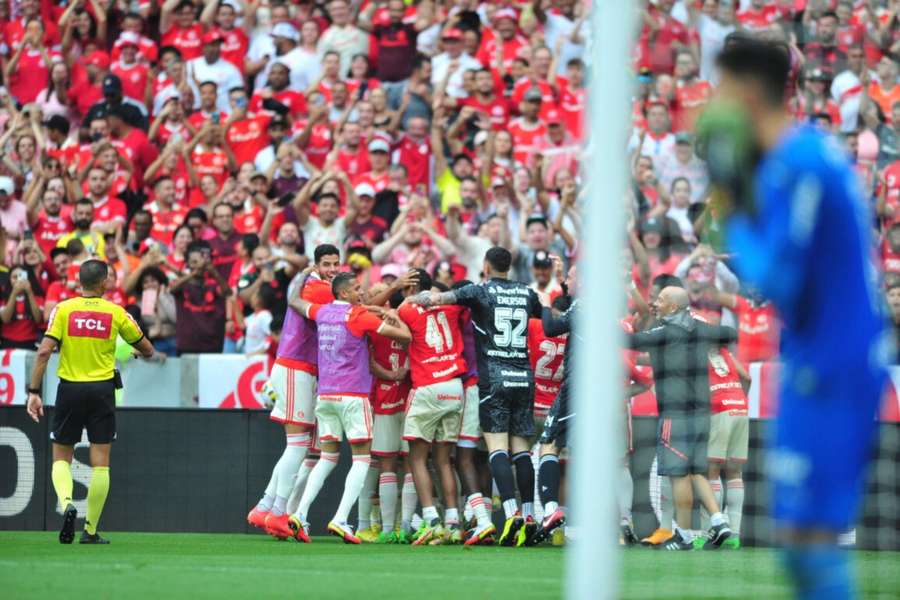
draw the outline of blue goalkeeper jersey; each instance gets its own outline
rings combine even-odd
[[[784,363],[783,393],[802,397],[846,392],[829,386],[830,375],[849,369],[872,384],[884,376],[885,323],[882,315],[870,237],[871,223],[869,208],[857,176],[837,141],[809,125],[790,129],[757,166],[755,181],[756,215],[737,213],[726,224],[727,243],[734,254],[734,265],[740,276],[775,302],[785,326],[782,335],[782,359]]]

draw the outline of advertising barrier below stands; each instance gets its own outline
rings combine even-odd
[[[261,391],[269,372],[268,359],[264,356],[226,355],[199,355],[198,360],[198,404],[200,408],[228,408],[259,409],[264,406],[264,398]]]
[[[28,368],[26,364],[30,357],[36,353],[20,350],[7,350],[0,351],[0,405],[24,404],[26,393]]]
[[[207,411],[191,409],[159,410],[125,408],[117,411],[118,437],[111,458],[112,487],[103,517],[103,531],[248,532],[245,515],[267,483],[271,468],[284,446],[283,432],[262,411],[240,410]],[[56,530],[60,523],[54,490],[47,479],[50,461],[48,427],[53,408],[39,425],[32,422],[21,407],[0,407],[0,494],[0,530]],[[896,547],[897,516],[892,499],[897,498],[900,457],[900,426],[883,423],[879,455],[870,478],[863,517],[856,534],[859,547]],[[743,471],[746,487],[742,542],[747,545],[771,545],[773,536],[765,474],[763,443],[767,421],[751,422],[750,460]],[[632,458],[635,527],[638,535],[647,535],[655,529],[659,482],[654,469],[656,418],[634,418],[635,453]],[[332,474],[309,514],[314,534],[321,534],[340,499],[342,484],[351,458],[345,446],[337,472]],[[74,468],[76,506],[82,515],[90,473],[85,442],[76,448]],[[877,538],[883,531],[892,532],[886,540]]]
[[[125,393],[119,405],[134,407],[197,407],[207,409],[260,409],[266,405],[262,389],[271,368],[266,357],[237,354],[211,354],[206,355],[186,355],[179,358],[171,358],[162,364],[133,360],[119,367],[125,384]],[[23,405],[34,352],[7,349],[0,354],[0,405]],[[776,363],[752,363],[749,368],[752,381],[748,397],[750,418],[773,418],[777,412],[776,398],[780,365]],[[900,366],[892,366],[880,417],[883,421],[900,422]],[[657,416],[653,392],[647,392],[634,398],[632,414],[636,416]],[[44,386],[44,400],[50,404],[54,402],[57,383],[56,371],[58,356],[54,355],[49,364]]]

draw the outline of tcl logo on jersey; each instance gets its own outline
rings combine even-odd
[[[68,326],[68,335],[75,337],[87,337],[103,339],[108,339],[111,333],[112,315],[108,313],[89,311],[74,311],[69,315]]]

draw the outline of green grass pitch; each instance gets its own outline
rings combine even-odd
[[[103,533],[112,540],[111,546],[61,546],[54,532],[0,532],[0,597],[19,600],[34,598],[242,598],[381,599],[545,600],[562,597],[564,549],[548,546],[521,549],[488,547],[465,549],[460,547],[346,546],[332,538],[315,538],[311,545],[275,541],[261,535]],[[738,551],[667,553],[643,549],[630,549],[622,553],[622,596],[626,598],[788,598],[788,591],[772,550],[745,549]],[[855,552],[855,558],[864,597],[894,597],[900,586],[900,553]]]

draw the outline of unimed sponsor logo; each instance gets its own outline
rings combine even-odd
[[[86,337],[103,339],[107,339],[110,337],[112,321],[112,314],[108,313],[91,311],[74,311],[69,315],[68,324],[68,335],[75,337]]]

